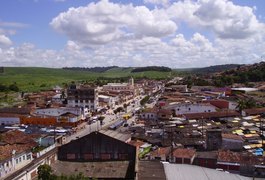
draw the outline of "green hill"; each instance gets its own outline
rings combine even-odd
[[[107,80],[101,83],[106,83],[113,80],[117,82],[121,78],[128,78],[130,77],[139,78],[162,79],[167,78],[173,74],[170,72],[160,72],[150,71],[135,73],[131,73],[133,68],[124,68],[116,67],[109,69],[106,71],[101,73],[99,72],[83,71],[64,69],[49,68],[31,67],[4,67],[4,73],[0,74],[0,84],[8,86],[15,83],[19,88],[20,90],[25,91],[36,91],[48,89],[56,85],[64,86],[66,83],[70,83],[71,81],[88,82],[95,82],[99,80]]]

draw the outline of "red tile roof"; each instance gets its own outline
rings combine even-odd
[[[30,135],[24,133],[18,130],[13,130],[9,131],[5,133],[1,134],[1,141],[11,145],[14,144],[34,144],[35,142]]]
[[[136,147],[139,147],[145,144],[145,142],[138,140],[133,140],[128,143]]]
[[[168,155],[170,153],[171,147],[159,147],[159,148],[151,152],[150,153],[151,156],[155,156],[158,157],[164,155]]]
[[[230,139],[244,141],[244,139],[240,136],[233,134],[222,134],[222,138]]]
[[[247,115],[255,115],[265,113],[265,107],[261,108],[244,109],[243,111],[246,112]]]
[[[16,154],[21,153],[26,151],[30,151],[33,147],[37,146],[37,144],[33,139],[31,135],[29,135],[17,130],[12,130],[1,134],[1,141],[5,143],[5,145],[0,145],[0,160],[3,160],[11,157],[12,155],[12,151],[15,150],[16,152]]]
[[[227,150],[229,151],[224,150],[220,150],[219,152],[218,150],[218,155],[217,160],[223,162],[235,163],[239,163],[240,161],[240,153],[236,152],[234,152]]]
[[[185,149],[181,148],[179,149],[175,149],[173,152],[173,156],[177,158],[185,158],[190,159],[195,155],[196,151],[197,150],[191,149]]]
[[[0,146],[0,161],[3,160],[7,159],[12,157],[12,151],[15,150],[16,154],[22,153],[23,152],[30,151],[34,146],[26,144],[20,145],[22,144],[15,144],[11,145],[7,144],[9,145]]]

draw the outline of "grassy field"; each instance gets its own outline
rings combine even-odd
[[[48,89],[56,85],[63,86],[73,81],[78,82],[91,82],[95,81],[99,78],[114,78],[129,77],[131,76],[135,78],[139,78],[144,77],[156,79],[172,77],[178,73],[174,71],[172,72],[158,72],[150,71],[135,73],[131,73],[132,68],[114,68],[107,71],[103,73],[90,72],[86,71],[76,71],[61,69],[48,68],[26,67],[6,67],[3,74],[0,74],[0,84],[9,85],[14,83],[18,86],[21,91],[30,92],[38,91]]]

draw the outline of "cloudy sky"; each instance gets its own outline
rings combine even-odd
[[[0,0],[0,66],[25,66],[58,67],[88,67],[117,65],[122,66],[141,66],[160,65],[175,68],[202,67],[213,65],[233,63],[248,64],[265,60],[265,0],[259,0],[141,0],[104,0],[98,1],[78,0]]]

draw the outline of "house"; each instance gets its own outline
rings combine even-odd
[[[37,146],[37,143],[28,135],[20,131],[16,130],[12,130],[1,134],[0,145],[0,179],[10,174],[16,170],[26,165],[32,161],[33,159],[31,150],[32,148]]]
[[[161,120],[168,120],[172,118],[172,111],[167,109],[160,109],[157,114],[158,119]]]
[[[159,111],[155,108],[146,108],[148,109],[144,109],[139,115],[139,118],[143,120],[150,120],[154,121],[158,119],[157,115],[157,111]]]
[[[217,165],[216,167],[224,170],[229,171],[239,172],[240,168],[240,159],[241,161],[240,153],[236,152],[234,152],[227,150],[219,150],[217,154]]]
[[[180,149],[175,149],[173,152],[173,162],[180,164],[192,164],[195,157],[196,151],[197,150],[184,148],[178,148]]]

